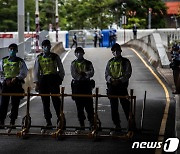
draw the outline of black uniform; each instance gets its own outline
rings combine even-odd
[[[28,70],[24,60],[18,57],[11,57],[11,58],[9,56],[2,58],[0,69],[0,73],[2,70],[4,77],[2,85],[2,93],[24,93],[24,89],[22,87],[23,82],[24,84],[24,79],[27,75]],[[11,104],[12,106],[10,116],[9,115],[10,119],[11,119],[10,124],[14,125],[15,121],[16,120],[18,115],[18,111],[20,100],[21,99],[24,97],[20,96],[3,96],[1,97],[0,112],[0,123],[3,124],[6,117],[10,99],[11,97]],[[5,68],[8,65],[11,67],[9,69],[5,69]],[[15,74],[13,73],[12,74],[10,72],[12,72],[16,72]],[[9,71],[10,69],[10,71],[8,74],[6,71]],[[11,66],[15,65],[12,68]],[[13,76],[15,75],[16,73],[16,76]],[[19,71],[16,70],[18,69]]]
[[[62,82],[65,74],[64,69],[59,56],[57,54],[53,53],[50,52],[50,53],[48,56],[43,53],[40,54],[36,59],[34,67],[34,81],[37,85],[38,84],[40,94],[59,94],[60,92],[59,84],[60,86]],[[51,121],[52,115],[50,109],[50,97],[48,96],[44,96],[40,97],[42,98],[44,112],[44,116],[47,122],[47,125],[51,125]],[[58,119],[60,115],[60,109],[61,101],[59,97],[53,96],[51,97],[53,104],[56,113]],[[49,61],[49,62],[43,64],[43,62],[41,64],[41,61]],[[54,71],[51,70],[54,69]],[[58,67],[58,72],[57,70]]]
[[[115,57],[109,60],[106,67],[105,77],[107,82],[107,88],[108,95],[117,95],[124,96],[128,95],[128,91],[127,90],[129,79],[131,75],[132,70],[130,62],[128,59],[124,58],[121,56],[117,57]],[[120,127],[120,118],[118,108],[118,98],[110,98],[111,110],[112,119],[116,127]],[[120,101],[123,109],[125,113],[127,120],[129,116],[130,104],[129,100],[124,98],[120,98]],[[113,75],[113,69],[115,73]],[[119,68],[119,73],[118,71]],[[114,77],[115,76],[117,77]]]
[[[94,74],[94,70],[93,66],[91,62],[83,58],[84,59],[78,60],[79,59],[74,60],[71,64],[71,72],[73,79],[71,84],[72,88],[72,93],[75,94],[92,94],[92,86],[93,80],[90,80],[90,79]],[[89,121],[91,126],[93,125],[94,114],[93,103],[93,98],[83,97],[74,97],[73,99],[75,100],[77,108],[77,112],[78,118],[79,121],[81,126],[84,127],[84,121],[86,118],[84,113],[84,109],[86,110],[88,117],[87,115],[88,121]],[[81,67],[83,68],[80,68]],[[83,70],[80,70],[81,69]]]

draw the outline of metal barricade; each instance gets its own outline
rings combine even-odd
[[[11,129],[5,133],[0,133],[0,135],[16,135],[21,138],[24,138],[28,136],[35,135],[46,136],[50,136],[57,139],[61,139],[65,137],[73,137],[71,136],[85,137],[93,139],[110,137],[111,138],[128,139],[132,138],[134,134],[134,130],[136,129],[135,115],[136,105],[136,96],[133,96],[133,91],[131,88],[130,95],[131,96],[125,96],[105,95],[99,94],[99,88],[96,88],[96,90],[95,94],[90,95],[82,94],[66,94],[64,93],[65,87],[61,87],[61,91],[60,94],[36,94],[30,93],[30,89],[28,86],[27,93],[16,94],[14,93],[0,93],[0,95],[9,96],[27,96],[26,114],[22,120],[22,125],[14,125],[14,127],[22,127],[21,131],[19,131],[15,133],[11,133]],[[101,123],[99,118],[98,115],[98,101],[99,97],[118,98],[126,98],[130,100],[130,107],[128,123],[128,128],[127,132],[122,133],[118,135],[114,135],[106,134],[101,133],[103,129],[110,129],[112,128],[107,128],[101,127]],[[47,128],[46,126],[32,125],[31,124],[31,119],[29,110],[30,104],[30,97],[32,96],[56,96],[61,98],[60,115],[60,120],[57,127],[55,131],[53,131],[50,133],[32,133],[30,132],[30,128],[34,127],[43,128]],[[94,125],[93,129],[94,130],[82,132],[84,131],[79,132],[67,130],[67,128],[72,128],[74,127],[69,127],[67,126],[65,130],[64,127],[64,120],[65,118],[63,108],[64,110],[64,98],[66,97],[91,97],[95,98],[95,102],[94,121]],[[13,126],[7,125],[3,125],[3,126],[11,128]],[[50,127],[55,129],[55,126]]]

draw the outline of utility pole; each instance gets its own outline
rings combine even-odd
[[[18,44],[22,44],[18,46],[20,47],[19,48],[18,51],[19,49],[18,55],[22,58],[24,58],[24,49],[25,51],[24,42],[24,0],[18,0],[18,12],[17,10],[18,14]]]
[[[56,2],[56,15],[55,13],[56,19],[56,42],[58,42],[58,31],[59,27],[58,24],[59,20],[58,15],[58,0],[56,0],[55,4]]]
[[[27,31],[29,35],[30,29],[30,23],[29,16],[29,12],[27,12]]]
[[[39,0],[36,0],[36,6],[35,17],[36,31],[36,52],[39,52]]]

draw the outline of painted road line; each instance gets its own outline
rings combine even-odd
[[[166,125],[167,120],[168,116],[169,109],[170,105],[170,98],[169,93],[166,86],[165,85],[155,72],[153,70],[142,57],[135,49],[131,48],[130,48],[140,59],[149,70],[152,73],[159,83],[163,88],[165,93],[166,99],[166,105],[164,111],[163,117],[162,119],[160,128],[159,133],[158,141],[159,141],[163,142],[164,138],[164,136]],[[156,149],[156,150],[155,154],[158,154],[162,152],[162,149]]]

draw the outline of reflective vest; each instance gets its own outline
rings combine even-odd
[[[56,61],[53,61],[55,60],[51,57],[43,57],[42,55],[38,57],[39,62],[41,69],[41,74],[44,75],[53,74],[57,73],[57,65]]]
[[[86,63],[82,62],[75,61],[75,66],[78,72],[86,72]]]
[[[3,58],[3,66],[4,74],[5,78],[13,78],[17,76],[20,72],[21,61],[12,62],[7,59],[9,58],[5,58],[4,60]]]
[[[120,78],[123,74],[122,61],[118,62],[120,61],[116,61],[112,60],[110,63],[109,68],[110,66],[110,73],[113,78]]]

